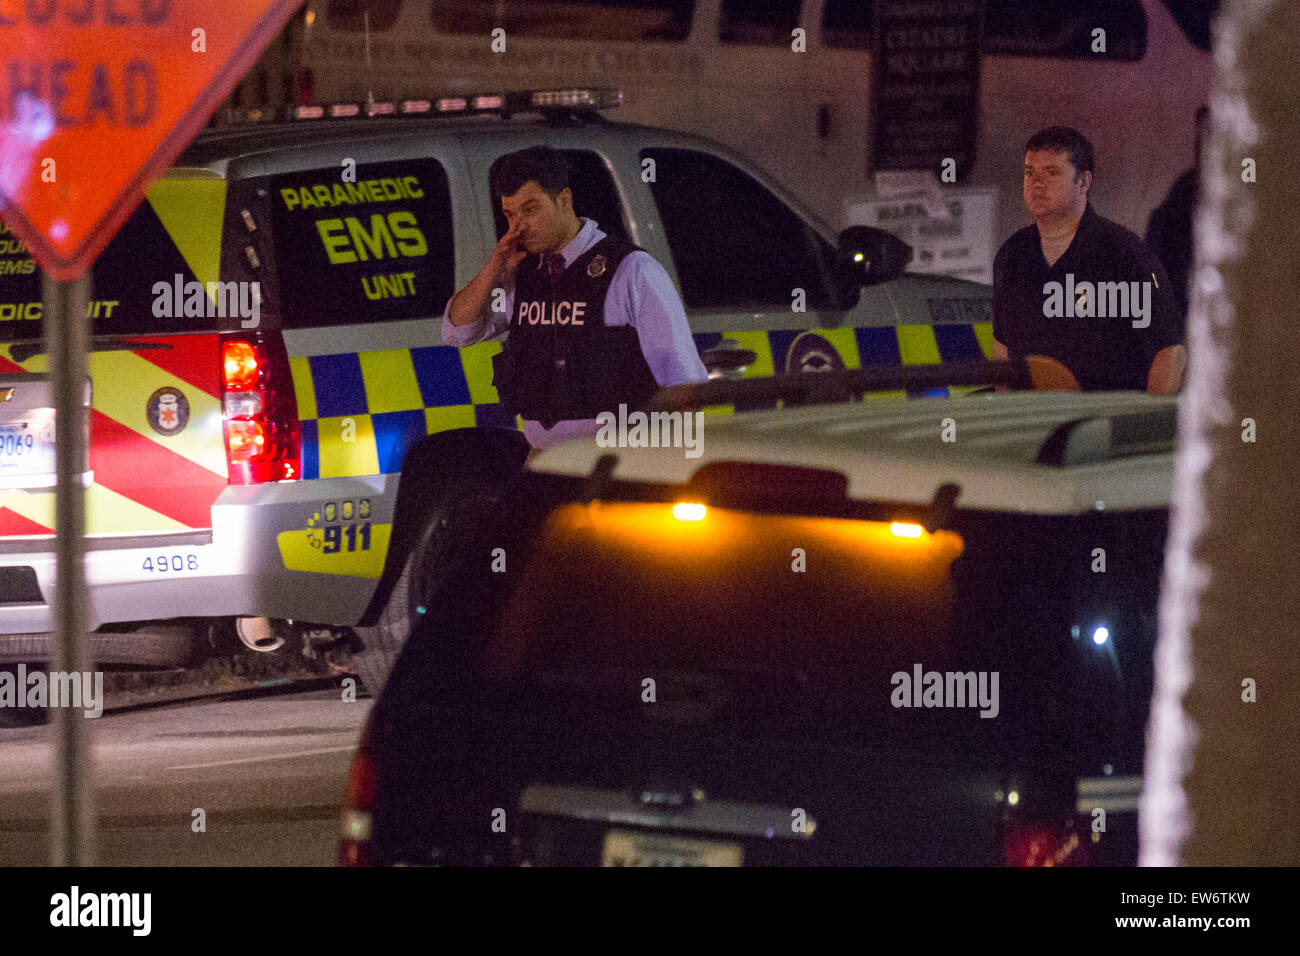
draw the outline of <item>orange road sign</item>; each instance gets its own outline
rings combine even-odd
[[[69,280],[84,272],[143,197],[148,184],[166,169],[289,19],[302,0],[0,0],[0,217],[30,249],[41,268],[53,278]]]

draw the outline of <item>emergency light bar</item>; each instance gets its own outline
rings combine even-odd
[[[622,90],[607,88],[575,88],[571,89],[533,91],[530,96],[532,105],[539,109],[560,107],[568,109],[581,108],[596,110],[622,106]]]
[[[499,93],[448,96],[433,98],[406,98],[395,101],[347,101],[323,104],[305,104],[285,108],[257,107],[227,110],[226,117],[228,125],[248,125],[282,120],[303,121],[326,119],[417,116],[462,114],[511,116],[518,113],[592,113],[621,106],[624,100],[621,89],[575,87],[555,89],[514,91]]]

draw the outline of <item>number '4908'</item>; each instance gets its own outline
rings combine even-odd
[[[161,553],[145,557],[141,569],[147,572],[179,572],[188,570],[193,571],[198,569],[198,556],[192,553],[188,554],[172,554]]]
[[[369,550],[371,545],[371,524],[367,522],[359,526],[355,524],[327,526],[324,530],[324,541],[322,551],[326,553],[336,553],[342,550],[350,551],[361,550]]]

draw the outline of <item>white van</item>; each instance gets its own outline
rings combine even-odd
[[[874,194],[872,150],[876,127],[889,116],[872,116],[872,58],[877,3],[873,0],[312,0],[232,98],[232,105],[380,100],[568,85],[619,87],[626,93],[620,119],[701,134],[729,146],[759,166],[835,229],[851,224],[854,205]],[[1161,0],[986,0],[979,70],[978,114],[968,126],[974,141],[953,148],[973,152],[973,164],[957,169],[958,187],[996,188],[998,202],[981,241],[994,248],[1027,221],[1020,199],[1022,144],[1034,131],[1053,124],[1076,126],[1096,146],[1096,202],[1100,212],[1139,233],[1177,175],[1192,164],[1195,108],[1208,100],[1212,69],[1203,28],[1175,3],[1182,27]],[[949,13],[976,0],[928,0],[921,6]],[[493,30],[503,28],[505,51],[493,52]],[[795,52],[795,29],[804,29],[804,52]]]

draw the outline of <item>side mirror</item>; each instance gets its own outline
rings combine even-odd
[[[743,349],[734,339],[723,338],[719,344],[701,353],[700,357],[707,370],[709,379],[724,378],[741,378],[746,368],[757,361],[757,355],[753,350]]]
[[[891,233],[877,228],[865,226],[851,226],[840,232],[836,263],[837,277],[845,290],[856,290],[865,285],[873,285],[899,278],[913,258],[913,250],[911,246]]]

